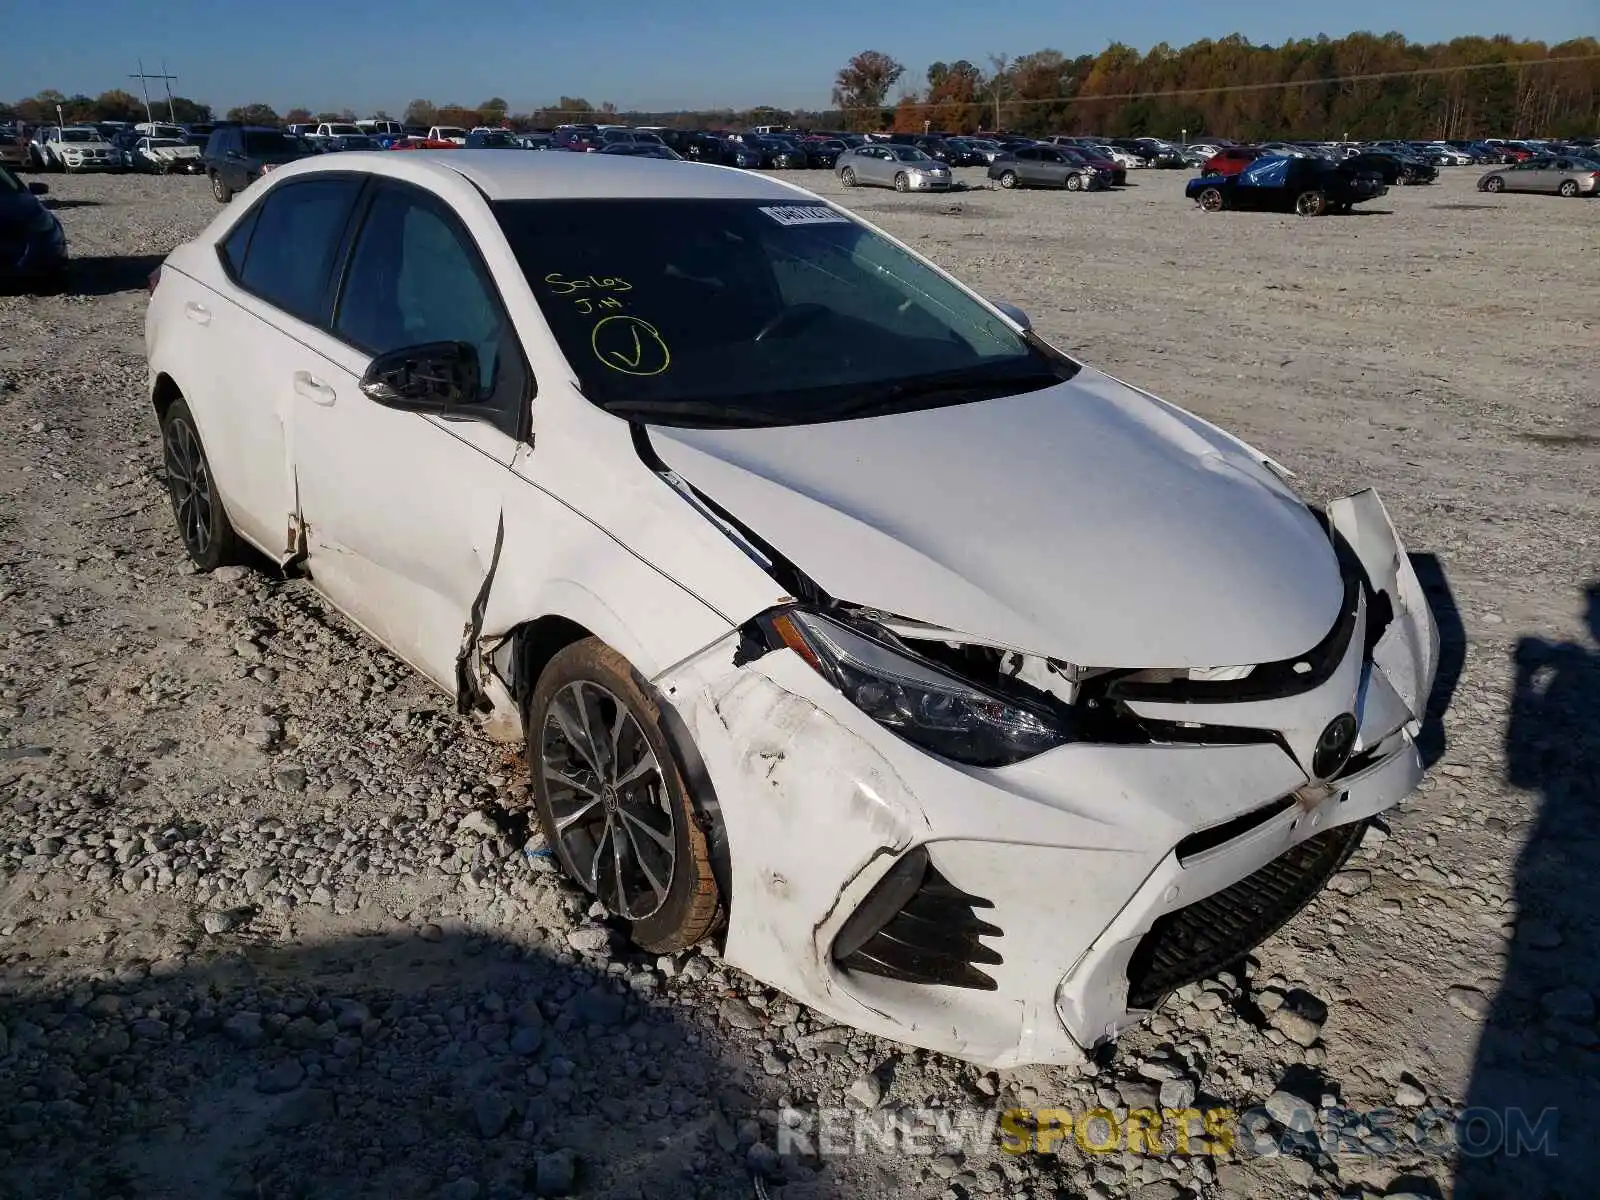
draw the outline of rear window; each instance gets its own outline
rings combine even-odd
[[[244,152],[249,155],[268,155],[291,154],[298,152],[300,144],[284,134],[274,131],[246,132],[243,136]]]

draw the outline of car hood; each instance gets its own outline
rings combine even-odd
[[[840,600],[1088,667],[1219,667],[1278,661],[1302,653],[1323,638],[1338,617],[1343,591],[1335,554],[1316,518],[1250,448],[1190,414],[1086,367],[1069,382],[1015,397],[852,421],[758,429],[714,430],[650,427],[650,441],[661,460]]]
[[[171,158],[200,157],[200,151],[198,147],[192,146],[184,146],[180,147],[158,147],[145,151],[159,158]]]

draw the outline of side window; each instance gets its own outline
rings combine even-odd
[[[335,334],[357,348],[375,355],[438,341],[465,341],[476,349],[480,368],[479,400],[505,431],[515,435],[525,388],[525,374],[514,330],[464,228],[437,203],[412,189],[390,185],[378,192],[368,210],[348,267],[333,327]]]
[[[240,279],[246,260],[248,248],[262,207],[257,204],[234,227],[217,249],[229,276],[236,281]]]
[[[291,314],[311,322],[321,322],[328,274],[362,181],[353,177],[329,177],[297,181],[272,189],[260,203],[254,231],[239,282],[248,291]]]

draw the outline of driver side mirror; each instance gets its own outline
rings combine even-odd
[[[361,391],[379,405],[404,411],[439,413],[476,402],[479,390],[479,364],[477,350],[467,342],[447,341],[424,344],[379,355],[372,360],[359,385]]]
[[[1031,330],[1031,320],[1026,312],[1018,306],[1007,301],[995,300],[990,302],[1006,316],[1016,323],[1025,331]]]

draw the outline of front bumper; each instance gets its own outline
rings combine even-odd
[[[939,191],[948,190],[953,186],[953,176],[947,173],[942,176],[934,176],[918,174],[908,174],[909,190]]]
[[[1143,1018],[1160,993],[1225,964],[1211,960],[1258,943],[1320,885],[1367,819],[1398,802],[1422,776],[1414,740],[1438,658],[1437,634],[1421,590],[1376,496],[1365,492],[1329,509],[1366,568],[1383,634],[1369,639],[1365,601],[1344,656],[1322,684],[1296,696],[1242,703],[1138,704],[1146,719],[1261,730],[1260,739],[1065,745],[1010,767],[983,770],[938,759],[885,732],[787,649],[733,667],[735,639],[716,644],[655,682],[697,749],[727,837],[730,920],[725,955],[732,963],[836,1020],[897,1040],[995,1067],[1071,1061]],[[1231,887],[1266,870],[1279,877],[1305,859],[1279,907],[1207,940],[1194,919],[1203,902],[1226,905]],[[1355,715],[1359,732],[1352,764],[1328,783],[1313,780],[1306,766],[1319,734],[1342,712]],[[898,910],[881,899],[898,866],[924,853],[932,870]],[[868,959],[916,961],[918,969],[896,978],[836,961],[857,945]],[[905,927],[932,914],[939,932],[924,946]],[[882,908],[864,944],[857,913]],[[1314,839],[1344,828],[1330,854]]]

